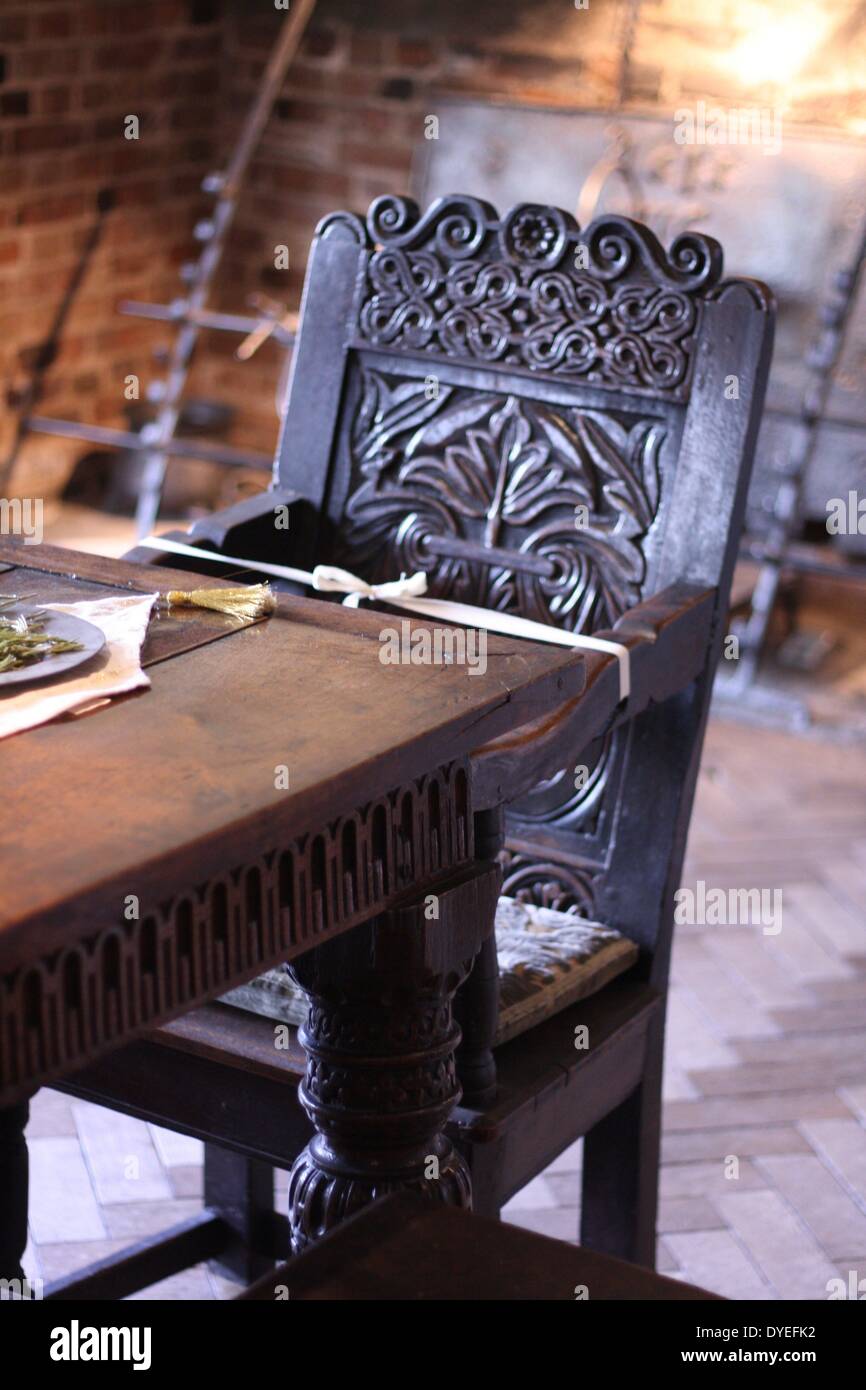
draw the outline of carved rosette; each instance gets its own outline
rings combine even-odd
[[[696,233],[683,234],[666,253],[650,231],[625,218],[611,215],[599,218],[583,232],[567,213],[554,208],[520,204],[500,220],[493,208],[477,199],[459,197],[437,200],[422,217],[412,201],[389,197],[374,202],[366,223],[372,247],[359,317],[360,338],[380,347],[406,348],[451,358],[512,365],[607,387],[686,400],[688,393],[694,337],[701,298],[717,284],[722,270],[721,249],[713,239]]]

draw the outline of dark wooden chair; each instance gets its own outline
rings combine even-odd
[[[583,232],[559,209],[523,204],[504,216],[469,196],[436,202],[422,217],[410,201],[381,197],[365,219],[343,212],[324,218],[314,240],[272,490],[195,526],[185,541],[207,550],[300,566],[333,562],[378,582],[423,568],[433,593],[587,632],[607,631],[632,649],[632,696],[619,703],[612,657],[589,654],[587,693],[555,723],[485,750],[477,765],[493,802],[500,769],[519,763],[526,794],[476,828],[503,864],[504,894],[512,900],[600,923],[637,947],[637,960],[586,999],[564,1003],[527,1031],[495,1048],[498,973],[494,945],[483,952],[459,998],[464,1098],[450,1126],[471,1168],[476,1210],[490,1216],[568,1145],[585,1134],[581,1240],[586,1246],[652,1266],[654,1254],[664,1016],[673,915],[713,677],[725,630],[726,608],[772,344],[773,300],[758,282],[722,282],[722,249],[709,237],[685,233],[666,253],[647,229],[622,217],[602,217]],[[275,1052],[273,1019],[215,1003],[73,1077],[66,1089],[207,1139],[206,1201],[235,1231],[235,1267],[248,1277],[279,1251],[285,1225],[272,1213],[270,1164],[287,1168],[312,1132],[294,1098],[305,1061],[292,1031],[289,1047]]]

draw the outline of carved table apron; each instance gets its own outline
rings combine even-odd
[[[283,596],[269,622],[241,628],[220,614],[155,617],[142,656],[153,686],[84,716],[56,721],[0,742],[0,779],[7,808],[0,831],[0,1196],[0,1277],[15,1277],[23,1243],[26,1152],[21,1139],[28,1098],[37,1088],[282,961],[290,961],[314,1001],[303,1039],[309,1063],[302,1095],[318,1133],[293,1172],[290,1200],[295,1244],[302,1244],[384,1189],[422,1185],[445,1201],[469,1202],[468,1175],[441,1132],[460,1091],[453,1059],[461,1035],[451,1016],[451,998],[492,928],[500,875],[487,843],[476,853],[471,751],[539,717],[581,693],[583,661],[573,650],[489,637],[486,673],[472,676],[465,667],[386,666],[379,659],[384,615]],[[190,574],[0,540],[0,593],[33,593],[45,604],[119,592],[191,588]]]

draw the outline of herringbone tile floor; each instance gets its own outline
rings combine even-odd
[[[759,925],[677,926],[666,1065],[659,1267],[732,1298],[826,1299],[831,1279],[866,1278],[866,750],[717,722],[711,725],[700,782],[684,886],[782,890],[782,930],[770,935]],[[201,1150],[196,1142],[45,1090],[35,1099],[29,1134],[33,1181],[28,1272],[49,1280],[193,1214],[201,1205]],[[506,1219],[552,1235],[575,1239],[581,1146],[574,1146],[509,1204]],[[221,1298],[235,1290],[203,1265],[142,1294],[142,1298]],[[284,1199],[285,1175],[277,1176],[278,1201]]]

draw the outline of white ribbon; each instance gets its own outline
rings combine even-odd
[[[184,556],[196,560],[200,563],[204,559],[211,562],[268,574],[274,577],[283,578],[309,586],[313,586],[313,573],[286,566],[229,556],[202,548],[189,545],[166,538],[150,536],[138,541],[137,546]]]
[[[590,636],[554,627],[515,615],[444,599],[422,598],[427,588],[425,572],[379,584],[370,584],[350,572],[336,567],[320,565],[311,572],[280,565],[231,556],[160,537],[147,537],[137,543],[143,547],[257,572],[299,583],[320,592],[344,593],[346,606],[357,607],[362,599],[380,600],[411,612],[493,631],[500,634],[609,654],[616,658],[619,666],[619,701],[627,699],[630,693],[630,648],[613,640]]]
[[[370,584],[348,571],[335,567],[320,565],[315,568],[311,577],[312,588],[320,592],[336,592],[345,594],[344,606],[357,608],[362,598],[397,603],[404,598],[411,598],[425,594],[427,587],[426,573],[420,571],[409,577],[403,576],[398,580],[377,584]]]
[[[515,615],[482,608],[460,602],[442,599],[428,598],[419,601],[405,602],[399,599],[391,600],[395,605],[419,614],[490,630],[500,634],[610,654],[617,658],[619,666],[620,700],[627,699],[630,693],[630,658],[629,648],[612,640],[572,632]]]

